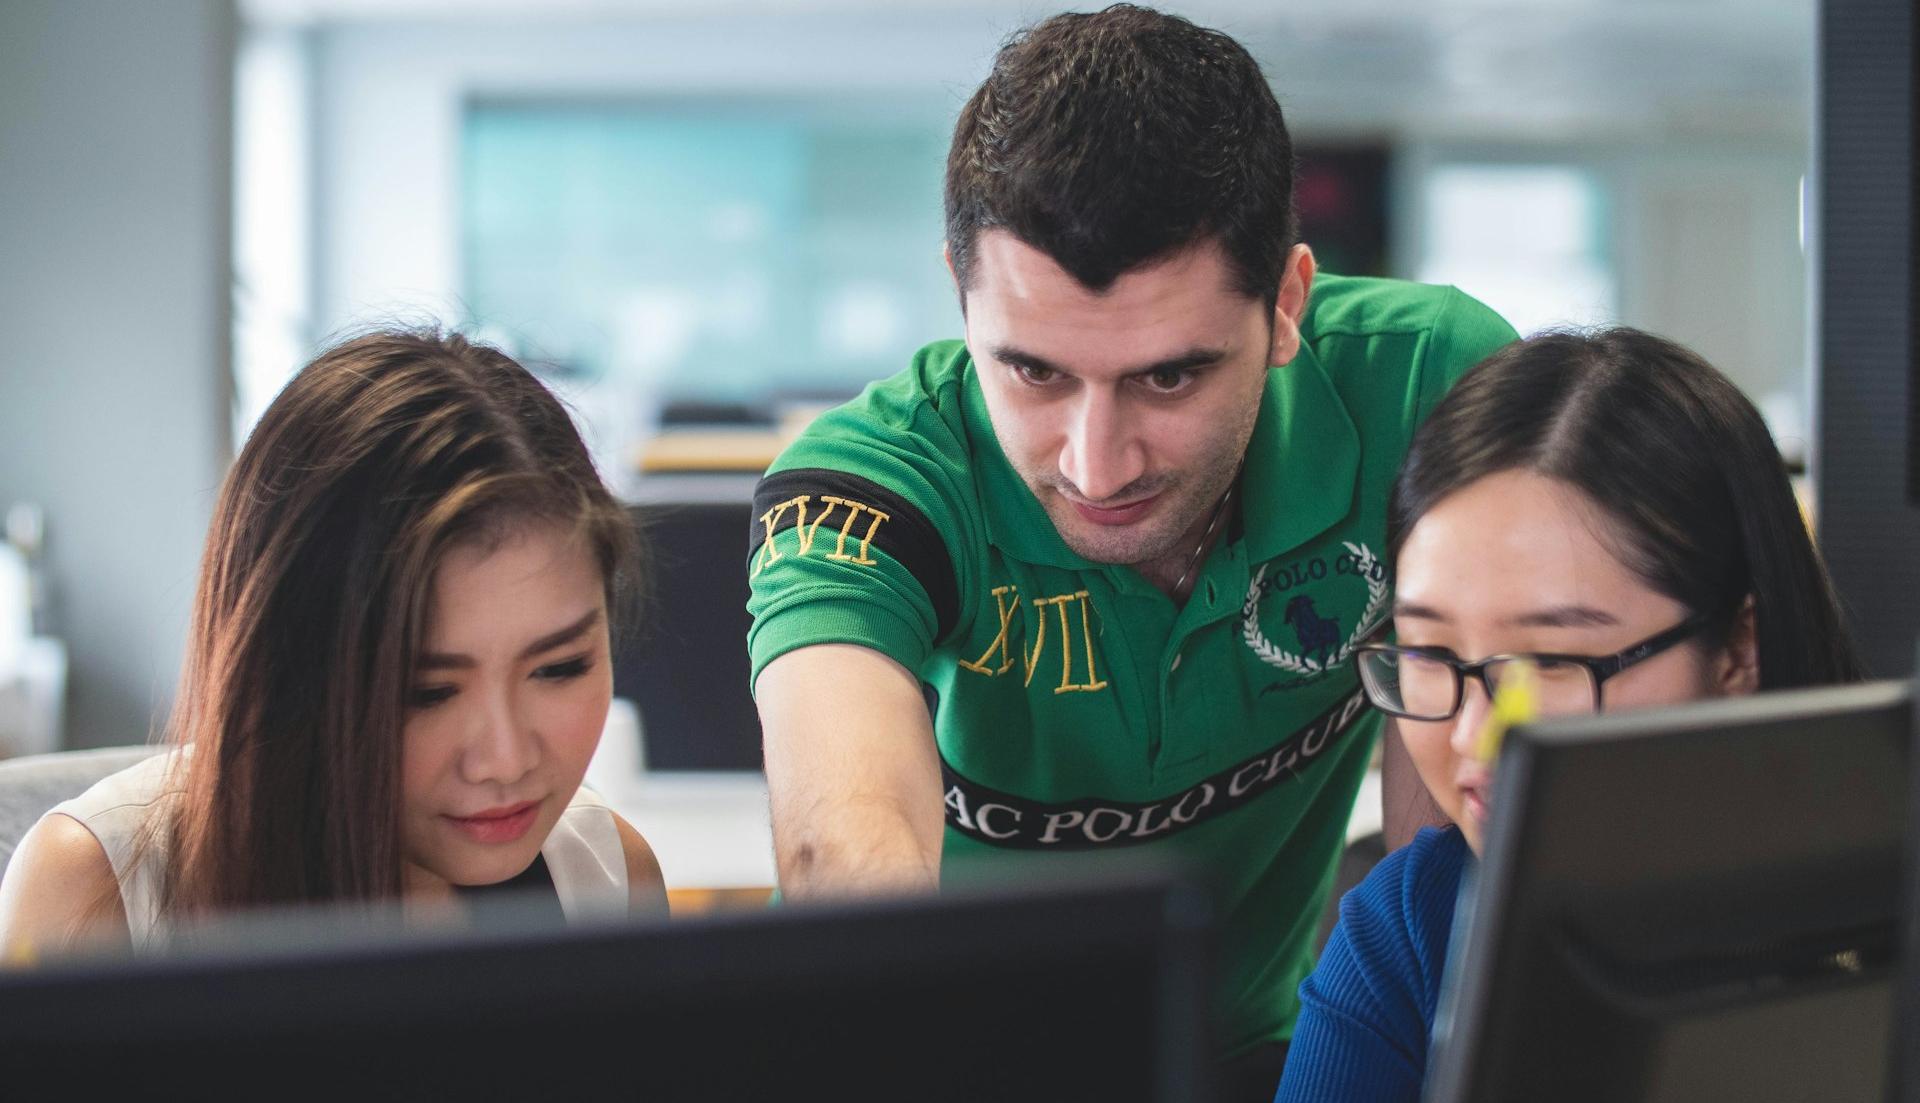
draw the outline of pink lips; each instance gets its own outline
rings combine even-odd
[[[1099,525],[1112,526],[1131,524],[1144,516],[1158,499],[1158,494],[1115,508],[1100,508],[1072,499],[1068,499],[1078,513],[1087,520]]]
[[[476,843],[497,845],[516,841],[525,835],[534,824],[540,806],[538,801],[526,801],[518,804],[488,809],[470,816],[444,816],[452,825]]]
[[[1487,798],[1492,779],[1490,774],[1481,769],[1455,777],[1456,785],[1462,795],[1464,810],[1478,822],[1485,823],[1488,813]]]
[[[1475,821],[1483,823],[1487,820],[1488,810],[1486,802],[1480,790],[1476,789],[1463,790],[1463,804],[1466,811]]]

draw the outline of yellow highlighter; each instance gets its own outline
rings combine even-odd
[[[4,954],[0,954],[0,967],[31,967],[38,964],[38,956],[33,941],[26,937],[18,937],[5,948]]]
[[[1539,716],[1537,671],[1530,662],[1519,660],[1507,664],[1491,703],[1490,709],[1476,740],[1476,757],[1484,763],[1492,763],[1497,757],[1506,733],[1512,726],[1532,721]]]

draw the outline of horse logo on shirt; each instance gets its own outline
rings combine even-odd
[[[1340,644],[1337,619],[1326,619],[1318,615],[1309,596],[1302,594],[1289,599],[1282,620],[1292,626],[1303,656],[1317,656],[1317,661],[1324,666],[1329,653],[1337,650]]]
[[[1315,607],[1314,599],[1303,593],[1292,595],[1284,608],[1283,621],[1291,626],[1300,651],[1289,652],[1265,636],[1259,624],[1259,609],[1262,598],[1277,586],[1267,579],[1268,565],[1262,564],[1251,580],[1242,609],[1241,625],[1243,641],[1262,662],[1292,674],[1314,678],[1347,661],[1354,647],[1374,630],[1387,606],[1390,592],[1383,567],[1374,552],[1364,543],[1345,542],[1346,555],[1337,558],[1333,573],[1349,575],[1366,583],[1368,594],[1366,608],[1355,621],[1353,631],[1341,640],[1338,617],[1323,616]],[[1319,560],[1315,579],[1326,576],[1325,565]]]

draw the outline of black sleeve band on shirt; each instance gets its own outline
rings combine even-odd
[[[769,538],[800,524],[802,513],[797,509],[778,510],[784,504],[806,495],[817,510],[823,495],[841,499],[887,515],[887,520],[876,529],[871,543],[908,571],[923,586],[937,618],[937,639],[947,637],[959,620],[958,586],[954,566],[943,536],[923,512],[900,495],[868,479],[842,471],[819,468],[804,468],[778,472],[762,479],[755,492],[749,536],[749,563]],[[770,531],[764,518],[776,511]],[[831,520],[827,524],[837,531],[839,522]]]

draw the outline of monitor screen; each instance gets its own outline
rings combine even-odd
[[[8,1097],[121,1098],[557,1099],[722,1100],[740,1099],[1173,1101],[1203,1098],[1207,909],[1194,891],[1152,876],[1080,884],[978,891],[656,923],[555,928],[507,908],[463,932],[400,931],[286,915],[225,922],[163,953],[0,971],[0,1078]]]
[[[1718,700],[1675,708],[1543,722],[1513,730],[1501,752],[1484,855],[1463,888],[1427,1084],[1428,1100],[1817,1100],[1880,1102],[1886,1091],[1903,842],[1908,811],[1910,695],[1907,683],[1878,683]]]

